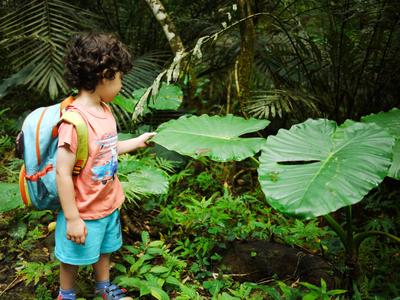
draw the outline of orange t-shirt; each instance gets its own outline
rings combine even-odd
[[[109,108],[103,104],[104,111],[100,112],[95,109],[85,107],[76,103],[74,103],[66,109],[71,110],[78,111],[86,122],[88,128],[89,154],[86,165],[78,176],[73,176],[76,203],[81,218],[87,220],[103,218],[108,215],[121,206],[124,200],[124,196],[121,184],[117,176],[118,158],[117,144],[118,140],[115,120]],[[77,134],[74,126],[67,123],[62,123],[59,127],[59,136],[58,147],[62,147],[66,146],[75,154],[77,150]]]

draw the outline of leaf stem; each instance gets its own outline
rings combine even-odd
[[[251,156],[250,159],[254,161],[258,166],[260,163],[255,157]]]
[[[348,206],[344,209],[346,209],[346,222],[347,238],[347,242],[348,250],[350,255],[353,255],[354,249],[353,231],[352,220],[353,222],[352,215],[352,207],[350,206]]]
[[[338,222],[329,214],[323,216],[324,218],[328,223],[331,228],[336,232],[343,244],[346,250],[348,250],[347,240],[346,238],[346,234],[344,230]]]

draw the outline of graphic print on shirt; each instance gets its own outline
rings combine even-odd
[[[94,163],[92,169],[91,169],[93,174],[92,179],[95,181],[101,181],[104,186],[109,180],[113,180],[118,168],[117,143],[117,133],[109,133],[104,135],[100,139],[95,141],[97,146],[98,144],[99,150],[94,159]]]

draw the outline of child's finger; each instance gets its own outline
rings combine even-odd
[[[145,133],[141,136],[147,141],[153,137],[158,133],[155,132],[148,132],[146,133]]]
[[[154,146],[155,143],[151,141],[148,141],[148,140],[144,142],[144,145],[147,146]]]
[[[149,140],[158,134],[154,132],[150,133],[149,134],[147,140]]]

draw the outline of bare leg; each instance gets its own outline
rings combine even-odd
[[[78,266],[69,264],[61,263],[60,268],[60,287],[64,290],[69,290],[74,288],[75,280],[76,275],[78,270]]]
[[[110,254],[101,254],[100,257],[99,261],[92,265],[95,273],[95,278],[96,282],[104,281],[109,280],[110,276],[109,274],[110,272]]]

